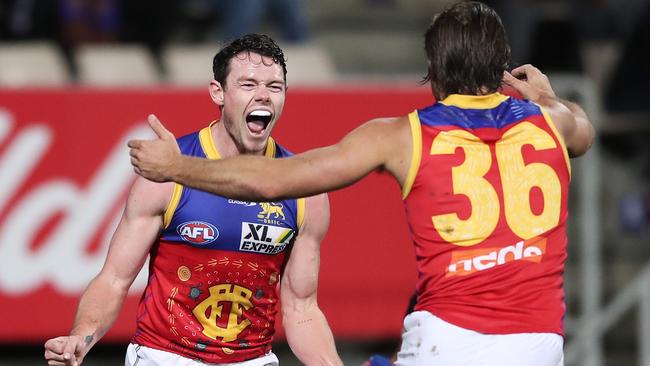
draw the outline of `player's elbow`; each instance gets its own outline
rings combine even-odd
[[[583,155],[587,152],[594,142],[596,134],[593,126],[590,122],[586,117],[582,118],[577,118],[577,130],[575,136],[573,140],[572,146],[568,147],[570,157],[573,158],[578,157]]]
[[[588,144],[587,148],[591,147],[595,141],[596,135],[596,133],[593,124],[587,120],[586,121],[588,138]]]
[[[255,182],[251,185],[251,189],[254,193],[255,197],[257,201],[277,201],[284,198],[282,186],[281,185],[282,183],[275,180],[269,179],[265,179],[259,182]]]

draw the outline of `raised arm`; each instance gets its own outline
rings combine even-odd
[[[503,81],[518,91],[523,97],[544,107],[548,112],[563,138],[571,157],[577,157],[585,153],[593,143],[595,134],[593,126],[584,110],[578,104],[557,98],[547,77],[538,69],[531,65],[527,64],[514,69],[511,74],[506,71]]]
[[[161,230],[162,224],[162,216],[171,197],[173,187],[172,183],[159,184],[138,178],[131,189],[123,215],[112,238],[106,260],[100,273],[92,280],[80,299],[75,320],[69,336],[62,336],[48,340],[45,344],[45,357],[49,365],[79,365],[92,346],[106,333],[117,317],[129,288],[142,267],[151,246]]]
[[[305,220],[291,251],[281,282],[281,296],[283,323],[286,333],[287,340],[293,352],[304,365],[343,365],[336,351],[332,333],[324,316],[317,303],[317,290],[320,255],[320,243],[326,233],[329,223],[329,207],[326,195],[319,195],[306,199],[306,207]]]
[[[174,181],[188,186],[224,196],[248,200],[267,201],[295,197],[304,197],[341,188],[352,184],[374,170],[386,168],[402,182],[401,174],[395,166],[407,166],[410,161],[410,144],[406,149],[401,138],[410,143],[410,130],[406,118],[388,118],[372,120],[352,131],[337,144],[309,151],[289,158],[275,159],[244,155],[218,160],[210,160],[181,156],[172,134],[154,117],[148,120],[160,139],[151,141],[130,141],[132,163],[137,173],[154,181]]]

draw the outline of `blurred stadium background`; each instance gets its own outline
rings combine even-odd
[[[361,122],[376,116],[404,114],[431,101],[429,88],[417,85],[425,70],[422,35],[433,14],[450,1],[434,0],[120,0],[0,0],[0,365],[41,365],[43,340],[68,333],[80,292],[101,267],[107,244],[132,179],[125,142],[128,138],[151,136],[144,122],[147,114],[156,113],[177,136],[201,128],[218,115],[205,90],[211,77],[211,58],[226,38],[251,31],[267,33],[280,42],[288,58],[288,99],[275,137],[295,152],[334,142]],[[646,0],[496,0],[487,2],[500,12],[511,37],[514,64],[533,63],[549,74],[560,96],[583,103],[599,131],[597,142],[587,156],[573,162],[569,255],[566,274],[567,306],[566,365],[650,365],[650,88],[650,3]],[[359,365],[373,353],[391,354],[398,346],[402,317],[415,282],[414,260],[396,187],[386,177],[376,174],[353,187],[332,193],[332,225],[323,246],[319,301],[328,317],[345,364]],[[112,332],[89,353],[84,365],[122,365],[125,345],[132,331],[135,306],[144,283],[139,277]],[[274,348],[284,366],[298,364],[279,334]]]

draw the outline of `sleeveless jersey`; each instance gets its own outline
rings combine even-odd
[[[548,332],[563,335],[563,321],[565,310],[562,278],[566,256],[566,231],[568,186],[570,179],[570,167],[566,147],[548,114],[539,106],[531,102],[512,98],[497,93],[485,96],[452,95],[430,107],[412,112],[409,116],[413,138],[414,151],[410,171],[403,191],[404,203],[411,235],[415,246],[418,274],[416,310],[425,310],[452,324],[486,334]]]
[[[150,253],[149,280],[139,305],[136,332],[133,338],[134,343],[211,363],[232,363],[259,357],[270,351],[273,337],[280,276],[288,253],[301,225],[304,209],[304,199],[267,203],[238,201],[182,186],[177,184],[170,204],[164,216],[165,227]],[[177,139],[182,154],[215,159],[220,157],[214,145],[209,126],[200,131]],[[289,156],[288,152],[270,138],[266,150],[266,156],[279,158]]]

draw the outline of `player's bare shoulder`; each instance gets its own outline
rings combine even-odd
[[[406,179],[412,156],[412,149],[413,143],[411,129],[408,116],[402,116],[398,117],[390,117],[373,119],[367,123],[374,125],[381,140],[376,142],[381,143],[384,159],[384,168],[388,171],[401,183]]]
[[[388,142],[395,143],[410,139],[410,128],[408,116],[402,116],[398,117],[386,117],[376,118],[368,121],[365,125],[376,133],[378,137]]]
[[[370,124],[379,126],[384,126],[384,128],[398,128],[400,124],[406,124],[408,128],[408,116],[399,116],[395,117],[384,117],[374,118],[365,123],[370,125]],[[379,127],[377,128],[383,128]]]
[[[349,141],[353,141],[355,145],[363,145],[365,150],[372,150],[372,154],[384,156],[384,151],[393,149],[393,145],[400,142],[404,137],[399,135],[410,135],[407,118],[405,123],[402,117],[383,117],[373,119],[366,122],[361,125],[345,137],[341,142],[345,143]]]
[[[127,201],[127,206],[138,209],[136,211],[144,211],[153,214],[164,214],[171,200],[175,189],[179,189],[174,182],[169,182],[161,183],[153,182],[141,177],[137,177],[129,193]]]

